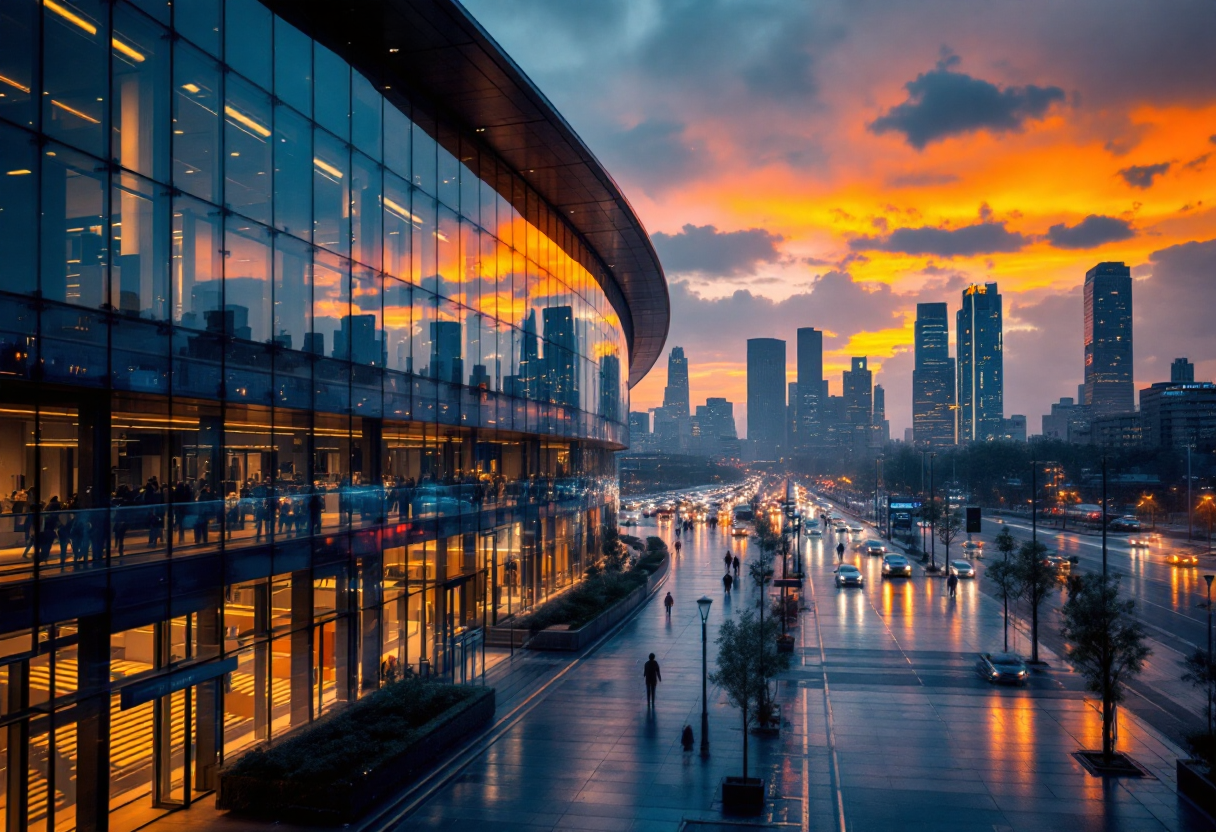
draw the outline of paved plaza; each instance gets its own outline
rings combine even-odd
[[[794,668],[781,680],[784,727],[780,738],[752,738],[752,767],[769,781],[765,822],[816,829],[883,830],[1191,830],[1209,826],[1176,796],[1173,770],[1180,750],[1128,713],[1121,714],[1119,745],[1151,773],[1140,779],[1099,779],[1086,774],[1071,753],[1100,746],[1099,713],[1077,677],[1051,652],[1027,689],[992,689],[974,675],[975,653],[1001,647],[1002,624],[999,604],[966,581],[952,600],[943,581],[919,573],[911,580],[882,582],[878,559],[848,552],[867,577],[865,590],[837,590],[832,582],[836,544],[830,535],[807,546],[808,598],[800,620]],[[721,556],[728,545],[749,559],[748,543],[700,527],[683,537],[683,551],[657,595],[632,621],[567,673],[534,708],[399,824],[398,829],[499,829],[675,830],[682,821],[720,821],[720,779],[741,770],[740,714],[710,687],[711,756],[682,752],[678,738],[685,723],[700,731],[700,622],[694,600],[705,593],[714,599],[709,626],[711,671],[717,625],[756,601],[755,589],[746,586],[724,595]],[[646,708],[641,668],[649,652],[656,653],[664,674],[653,713]],[[659,601],[667,590],[677,599],[669,622]],[[643,525],[635,534],[655,534],[658,528]],[[1028,651],[1023,633],[1016,635],[1017,648]]]

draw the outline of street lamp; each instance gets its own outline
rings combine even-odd
[[[701,755],[708,755],[709,750],[708,731],[707,686],[707,619],[713,600],[705,594],[696,601],[702,622],[702,713],[701,722]]]
[[[1210,743],[1213,727],[1212,698],[1212,662],[1213,656],[1211,590],[1213,581],[1216,576],[1209,574],[1203,576],[1207,586],[1207,634],[1208,638],[1207,661],[1207,707],[1208,737]]]
[[[1200,502],[1200,507],[1207,516],[1208,526],[1208,554],[1212,554],[1213,520],[1213,514],[1216,513],[1216,503],[1212,494],[1206,494]]]

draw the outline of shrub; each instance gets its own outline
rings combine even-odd
[[[454,706],[478,693],[482,689],[443,684],[412,677],[388,685],[341,710],[316,722],[280,743],[248,752],[229,767],[227,773],[266,780],[291,780],[297,783],[326,787],[360,772],[370,770],[399,753],[416,738],[417,729]]]

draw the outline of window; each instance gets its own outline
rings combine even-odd
[[[225,335],[246,341],[268,342],[270,338],[271,320],[271,255],[270,234],[269,229],[235,215],[227,218],[225,239],[224,322]]]
[[[353,238],[353,259],[378,271],[381,267],[383,254],[381,233],[382,213],[381,206],[382,170],[378,164],[362,154],[357,152],[352,155],[352,197],[351,214]]]
[[[382,157],[382,114],[383,99],[371,82],[357,71],[352,77],[351,89],[353,106],[351,123],[353,144],[378,162]]]
[[[114,99],[112,109],[111,158],[127,169],[164,182],[168,175],[168,133],[165,128],[170,106],[169,87],[169,40],[167,31],[120,3],[115,6],[114,31],[112,39],[112,63]]]
[[[384,160],[387,168],[408,181],[411,177],[411,123],[404,113],[389,102],[385,102],[383,110]]]
[[[306,350],[307,335],[312,332],[312,247],[287,235],[279,235],[275,241],[274,319],[273,328],[275,341],[284,348],[294,350]]]
[[[350,66],[333,52],[322,45],[314,43],[315,91],[315,111],[314,115],[316,122],[344,140],[350,137]]]
[[[225,30],[225,59],[229,66],[265,90],[272,90],[272,50],[271,27],[272,15],[268,8],[256,0],[226,0]]]
[[[288,107],[280,105],[275,108],[274,175],[274,206],[275,228],[305,240],[312,239],[312,183],[313,177],[312,124]]]
[[[0,284],[9,292],[24,294],[32,293],[37,287],[36,252],[30,241],[37,240],[37,223],[38,151],[33,135],[0,123],[0,226]],[[0,60],[4,57],[0,46]],[[4,37],[0,31],[0,43]]]
[[[39,5],[32,2],[0,4],[0,117],[16,124],[32,128],[36,127],[36,101],[38,97],[35,83],[37,60],[39,16]]]
[[[174,200],[172,220],[173,236],[171,303],[174,321],[182,326],[199,331],[209,328],[209,316],[221,308],[223,302],[221,278],[223,272],[222,267],[221,210],[184,195]]]
[[[270,223],[273,162],[271,156],[271,111],[269,95],[231,74],[227,80],[225,109],[225,206],[262,223]]]
[[[178,43],[174,56],[173,140],[173,183],[182,190],[206,200],[218,201],[221,193],[220,182],[220,145],[221,75],[217,64],[192,47]]]
[[[46,145],[42,162],[42,222],[41,226],[42,270],[41,291],[47,299],[98,309],[108,299],[105,284],[105,267],[108,260],[105,197],[107,174],[103,163],[58,145]]]
[[[305,115],[312,115],[312,43],[308,36],[279,18],[275,18],[275,46],[274,50],[275,72],[275,93],[283,101]]]
[[[112,225],[112,265],[110,279],[111,306],[125,315],[159,321],[168,320],[170,289],[169,283],[170,249],[170,202],[166,188],[134,174],[122,172],[115,176],[111,195]]]
[[[314,130],[313,166],[314,242],[318,245],[343,255],[348,255],[350,250],[350,214],[349,193],[350,171],[349,146],[319,128]]]
[[[106,158],[109,59],[111,46],[105,41],[109,28],[109,3],[104,0],[62,0],[44,7],[43,104],[43,129],[48,135],[101,158]]]
[[[176,32],[182,35],[214,57],[220,57],[221,0],[189,0],[189,2],[177,3],[174,12],[174,27]]]

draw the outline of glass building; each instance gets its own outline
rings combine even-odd
[[[774,461],[780,459],[787,432],[786,342],[780,339],[755,338],[747,340],[747,436],[751,459],[758,461]]]
[[[962,305],[956,316],[957,359],[956,363],[957,403],[958,410],[957,429],[957,442],[991,441],[1002,436],[1003,418],[1003,325],[1002,302],[996,282],[982,285],[972,284],[962,291]]]
[[[1087,271],[1084,284],[1084,398],[1082,402],[1096,416],[1134,412],[1132,289],[1133,283],[1130,268],[1121,262],[1103,262]]]
[[[464,682],[483,671],[486,630],[580,579],[616,502],[615,452],[628,445],[629,388],[654,364],[666,337],[669,309],[665,280],[645,230],[606,171],[539,91],[453,0],[372,0],[335,14],[331,4],[301,0],[10,0],[0,6],[0,708],[0,831],[130,830],[214,790],[217,766],[411,670]]]
[[[915,444],[921,447],[947,447],[955,444],[955,360],[949,356],[948,311],[946,303],[918,303],[915,324],[913,387],[913,434]]]

